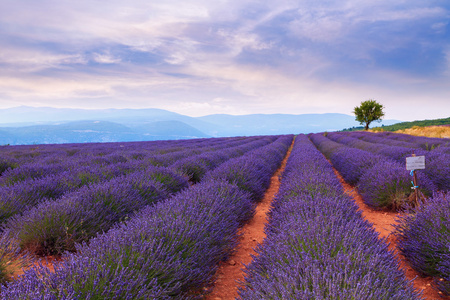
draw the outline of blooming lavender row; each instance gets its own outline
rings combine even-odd
[[[192,147],[188,147],[193,141],[186,142],[186,145],[181,146],[179,142],[169,149],[167,145],[162,149],[155,149],[151,143],[147,143],[135,144],[136,148],[126,150],[121,148],[117,148],[117,144],[105,144],[100,149],[98,144],[96,147],[84,147],[82,151],[78,151],[76,155],[69,155],[68,152],[63,152],[59,150],[59,145],[55,145],[52,152],[52,147],[47,146],[45,150],[34,150],[32,161],[20,164],[15,163],[14,167],[6,168],[3,172],[0,178],[0,185],[11,185],[17,182],[27,179],[44,177],[48,175],[73,169],[79,166],[94,166],[99,168],[115,163],[139,160],[145,161],[149,164],[163,166],[167,166],[171,164],[175,161],[186,157],[210,151],[216,151],[223,148],[234,147],[252,142],[255,138],[237,139],[210,139],[208,143],[204,140],[200,140]],[[150,149],[145,149],[144,145],[149,146]],[[256,138],[260,141],[263,138]],[[6,163],[5,157],[3,157],[4,162]]]
[[[124,175],[137,170],[147,167],[138,161],[134,163],[121,163],[108,165],[103,168],[95,168],[84,166],[65,172],[49,175],[45,177],[36,179],[32,178],[24,181],[19,182],[14,185],[0,188],[0,222],[2,223],[15,214],[23,212],[47,200],[57,199],[68,193],[73,192],[84,186],[97,183],[111,179],[115,177]]]
[[[413,153],[417,155],[426,155],[428,151],[414,147],[393,146],[388,144],[389,138],[384,142],[379,138],[375,135],[367,136],[365,140],[358,138],[358,135],[351,135],[339,132],[328,133],[327,138],[337,142],[351,147],[356,148],[386,156],[401,163],[405,163],[405,158]],[[364,134],[358,132],[359,135]]]
[[[151,167],[143,171],[138,171],[106,181],[86,186],[59,199],[46,201],[35,207],[21,214],[8,219],[4,227],[11,238],[17,240],[20,247],[38,255],[59,255],[66,251],[74,251],[76,243],[88,240],[102,231],[106,231],[116,223],[129,217],[146,206],[167,198],[171,195],[189,186],[187,180],[169,169],[158,167]]]
[[[194,156],[191,156],[178,160],[169,167],[188,177],[192,183],[197,183],[205,176],[206,172],[215,168],[229,159],[240,156],[249,151],[266,145],[274,141],[278,137],[274,136],[267,136],[262,139],[258,139],[249,143],[244,144],[240,144],[234,147],[230,147],[219,149],[215,151],[204,152]]]
[[[185,179],[173,173],[168,169],[148,166],[138,161],[133,167],[128,163],[123,163],[129,173],[117,174],[122,175],[109,181],[101,181],[64,195],[64,197],[45,201],[18,216],[9,219],[4,227],[19,240],[20,247],[28,249],[39,255],[49,255],[60,254],[66,250],[73,251],[75,243],[87,240],[99,232],[106,230],[118,221],[149,204],[168,197],[170,193],[175,193],[186,187],[187,183]],[[210,151],[202,155],[214,154],[223,161],[229,159],[229,156],[236,156],[265,145],[275,138],[267,137],[249,143],[216,151]],[[113,170],[118,171],[119,167],[115,164]],[[134,171],[145,168],[145,171]],[[216,160],[216,165],[221,162]],[[165,184],[162,187],[160,181]],[[215,165],[210,165],[211,169]],[[10,215],[14,212],[10,211]]]
[[[207,153],[213,152],[222,151],[229,148],[241,147],[251,149],[261,143],[263,144],[267,144],[275,140],[277,136],[271,136],[269,137],[254,137],[242,140],[233,141],[233,140],[223,143],[219,145],[215,144],[210,147],[196,148],[198,147],[187,148],[181,151],[171,152],[161,155],[154,156],[150,158],[151,164],[158,166],[170,166],[180,160],[202,154]],[[248,144],[254,145],[249,147]]]
[[[384,240],[379,240],[377,234],[368,222],[363,220],[357,207],[343,192],[339,182],[335,176],[330,165],[305,136],[298,136],[283,176],[280,190],[271,209],[269,224],[266,229],[267,237],[257,250],[258,254],[247,268],[244,286],[239,291],[240,299],[406,299],[419,299],[419,295],[414,292]]]
[[[0,155],[2,158],[2,165],[9,163],[11,167],[16,167],[21,165],[38,161],[46,162],[56,162],[64,160],[71,157],[76,158],[107,157],[111,155],[124,154],[126,158],[131,158],[135,155],[155,155],[192,148],[196,148],[228,142],[230,138],[221,138],[217,139],[208,139],[192,140],[170,141],[138,142],[116,143],[96,143],[74,144],[41,145],[25,146],[4,146],[0,147]]]
[[[365,131],[358,131],[349,133],[343,131],[342,134],[348,136],[372,143],[382,143],[391,146],[397,146],[411,148],[420,148],[427,151],[434,149],[446,143],[445,139],[414,136],[403,134],[388,132],[380,132],[376,133]]]
[[[287,150],[291,138],[282,137],[273,143],[255,150],[250,154],[229,161],[235,161],[227,167],[228,172],[212,170],[215,175],[205,175],[211,180],[205,180],[177,194],[173,197],[146,208],[130,220],[82,245],[78,245],[76,254],[66,253],[62,262],[56,265],[54,274],[44,266],[29,270],[15,282],[9,283],[1,289],[1,297],[8,299],[53,299],[193,299],[205,292],[205,288],[210,284],[219,262],[227,258],[236,246],[239,227],[253,215],[256,194],[252,194],[233,184],[232,173],[237,177],[255,172],[260,176],[270,178],[271,174],[258,172],[261,169],[271,170],[273,165],[280,165],[282,157],[276,154],[280,151]],[[250,187],[257,182],[253,179],[247,181],[237,178],[242,187]],[[227,181],[214,177],[222,174],[228,174]],[[275,157],[279,159],[274,163],[269,161]],[[233,173],[232,166],[240,169]],[[252,163],[251,160],[257,160],[258,164]],[[251,171],[241,171],[247,168]]]
[[[399,222],[396,226],[396,235],[398,239],[398,247],[400,251],[408,260],[411,266],[422,275],[435,277],[435,285],[445,296],[450,296],[450,193],[437,193],[423,206],[415,209],[411,212],[400,217]]]
[[[429,150],[438,149],[442,147],[450,147],[450,138],[435,138],[420,136],[416,136],[405,134],[389,132],[376,133],[384,138],[386,138],[397,141],[405,142],[411,145],[417,146],[425,150]]]
[[[358,187],[365,203],[375,209],[397,209],[411,202],[409,198],[414,196],[414,192],[411,188],[411,184],[412,178],[403,165],[385,156],[366,151],[356,148],[352,148],[345,145],[333,141],[321,134],[309,134],[311,140],[318,148],[331,162],[347,182]],[[431,180],[423,172],[418,172],[417,176],[420,183],[420,189],[424,194],[429,196],[437,189]]]
[[[253,199],[258,200],[262,198],[265,191],[270,184],[270,180],[271,176],[267,174],[273,174],[281,164],[282,159],[286,154],[290,144],[292,143],[293,138],[292,134],[279,137],[276,141],[271,144],[254,150],[243,155],[242,157],[231,159],[205,175],[205,180],[213,181],[216,180],[225,180],[236,185],[243,190],[251,193]]]
[[[330,133],[326,136],[332,140],[348,146],[379,154],[387,157],[396,161],[404,166],[406,157],[411,156],[413,153],[417,155],[422,155],[426,157],[426,167],[423,171],[438,189],[442,191],[450,191],[450,154],[439,150],[428,151],[421,149],[411,148],[396,146],[389,146],[384,141],[390,140],[386,138],[381,140],[372,133],[367,136],[373,139],[369,142],[370,139],[366,138],[364,141],[355,137],[351,134],[337,133]],[[363,135],[368,133],[358,133],[358,135]]]
[[[27,179],[19,181],[10,186],[0,187],[0,223],[17,213],[20,213],[48,199],[57,199],[67,193],[72,192],[85,185],[93,183],[97,183],[138,170],[141,170],[153,165],[153,159],[143,159],[139,160],[123,161],[119,159],[98,164],[92,163],[92,158],[87,161],[74,160],[59,164],[53,164],[56,168],[37,164],[32,168],[27,168],[28,171],[35,170],[27,173],[24,177],[32,177]],[[222,152],[229,154],[228,148],[220,150],[215,150],[223,146],[229,146],[239,154],[267,144],[276,139],[278,137],[253,137],[249,138],[244,138],[225,140],[219,144],[213,139],[212,146],[195,149],[198,153],[218,153]],[[182,158],[186,155],[192,154],[192,150],[188,153],[184,151],[174,151],[180,153]],[[159,155],[159,162],[164,161],[164,155]],[[40,177],[36,174],[44,175],[48,170],[51,174]],[[166,160],[166,165],[172,160]],[[34,173],[36,176],[29,176]],[[12,170],[14,172],[20,168]]]

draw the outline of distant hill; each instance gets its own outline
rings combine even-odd
[[[237,136],[269,135],[292,134],[329,131],[335,131],[348,127],[355,126],[359,123],[354,120],[354,116],[342,114],[257,114],[236,116],[223,114],[210,115],[201,117],[191,117],[159,109],[66,109],[46,107],[30,107],[22,106],[8,109],[0,109],[0,145],[65,143],[106,142],[131,141],[143,141],[199,138]],[[389,125],[400,121],[392,120],[385,120],[384,124]]]
[[[77,121],[68,123],[49,125],[39,125],[20,127],[5,127],[0,130],[0,144],[9,144],[13,145],[22,144],[39,144],[62,143],[79,143],[98,142],[131,141],[135,140],[137,136],[131,129],[123,125],[111,122],[103,121]]]
[[[414,127],[424,127],[433,126],[450,125],[450,117],[448,118],[437,119],[425,120],[419,120],[407,122],[402,122],[396,123],[392,125],[384,125],[376,127],[370,128],[374,131],[382,131],[380,130],[387,131],[395,131],[407,129]],[[355,126],[357,127],[347,128],[341,131],[355,131],[364,130],[364,127],[360,126]]]
[[[349,115],[333,113],[325,114],[303,114],[299,115],[285,114],[256,114],[236,116],[223,114],[210,115],[197,118],[201,120],[220,126],[223,136],[248,135],[259,135],[303,133],[330,131],[337,131],[343,128],[357,124],[354,117]],[[399,121],[393,120],[387,120],[386,123],[391,124]]]
[[[122,124],[106,121],[76,121],[67,123],[47,125],[39,125],[20,127],[5,127],[0,129],[0,144],[4,145],[35,144],[72,143],[112,142],[168,140],[179,139],[205,138],[209,136],[194,128],[188,125],[178,121],[163,121],[150,123],[138,128],[133,129]]]
[[[206,138],[211,137],[191,126],[179,121],[157,121],[159,122],[154,122],[135,128],[135,131],[140,133],[145,136],[149,136],[154,137],[158,139],[178,139],[201,138]]]
[[[385,131],[394,131],[406,129],[411,128],[416,126],[419,127],[437,126],[444,125],[450,125],[450,116],[449,118],[427,120],[416,121],[406,122],[402,122],[392,125],[373,128],[375,130],[379,129],[383,129]]]

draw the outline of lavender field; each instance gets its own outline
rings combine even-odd
[[[289,148],[293,147],[281,179],[281,186],[270,211],[265,241],[257,247],[258,254],[247,268],[245,281],[239,291],[239,299],[423,299],[406,278],[388,245],[363,218],[354,201],[344,194],[340,183],[333,171],[333,167],[360,192],[366,204],[374,209],[406,212],[399,221],[396,232],[400,251],[421,275],[435,277],[435,289],[450,297],[450,140],[385,133],[354,132],[348,133],[336,132],[293,136],[289,135],[222,138],[170,141],[19,146],[0,147],[0,217],[1,225],[0,248],[0,277],[3,282],[1,299],[195,299],[203,297],[213,285],[218,265],[229,258],[238,245],[240,228],[250,220]],[[426,169],[417,171],[419,189],[425,198],[416,206],[413,201],[412,177],[405,167],[405,159],[413,153],[426,156]],[[62,258],[51,267],[33,262],[49,255]],[[26,267],[22,275],[13,277],[15,270]]]

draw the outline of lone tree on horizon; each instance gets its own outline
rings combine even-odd
[[[353,112],[356,117],[356,121],[359,121],[361,125],[365,124],[365,130],[368,131],[370,122],[376,121],[381,122],[381,119],[384,115],[384,111],[383,113],[384,106],[378,103],[374,99],[371,99],[361,102],[361,105],[354,108]]]

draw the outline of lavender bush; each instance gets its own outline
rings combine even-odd
[[[16,167],[17,163],[13,161],[15,160],[2,158],[0,160],[0,175],[1,175],[6,171],[10,170]]]
[[[245,153],[267,145],[273,138],[268,137],[267,139],[254,141],[244,144],[239,143],[236,147],[229,147],[225,149],[218,149],[192,156],[186,157],[177,161],[169,167],[188,177],[189,181],[194,184],[200,182],[208,171],[212,170],[224,162],[231,158],[239,157]]]
[[[18,280],[5,286],[0,293],[6,298],[28,299],[39,295],[45,295],[50,299],[89,299],[93,298],[124,299],[167,299],[171,298],[182,299],[197,298],[211,282],[218,263],[228,257],[236,245],[239,227],[253,215],[255,196],[244,191],[235,185],[216,178],[214,181],[205,180],[165,201],[147,207],[128,221],[117,225],[109,231],[77,247],[77,254],[66,253],[63,262],[56,267],[56,272],[52,275],[46,267],[32,269]],[[270,170],[277,168],[293,136],[286,136],[265,147],[259,148],[232,162],[237,168],[253,170],[268,168]],[[245,171],[242,173],[254,176],[251,172]],[[124,285],[131,287],[125,291]],[[251,163],[252,159],[259,163]],[[267,176],[271,174],[257,174]],[[271,161],[274,156],[277,160]]]
[[[246,289],[240,289],[240,299],[420,299],[409,284],[385,242],[379,240],[377,235],[367,222],[363,221],[356,207],[350,206],[347,198],[348,209],[340,199],[313,199],[306,196],[306,202],[300,198],[291,199],[288,205],[281,210],[290,214],[287,218],[281,213],[271,213],[275,220],[263,245],[257,249],[258,255],[247,269]]]
[[[383,158],[379,155],[356,148],[349,147],[331,140],[319,134],[310,134],[310,139],[321,152],[328,157],[333,165],[339,172],[347,183],[355,185],[359,182],[359,180],[366,170],[370,168]]]
[[[45,202],[19,216],[9,219],[5,226],[13,237],[18,240],[21,247],[28,249],[38,255],[59,255],[66,251],[75,251],[75,244],[89,239],[98,233],[108,229],[117,222],[125,219],[145,206],[167,198],[170,194],[188,186],[187,181],[173,173],[171,181],[178,181],[176,185],[166,187],[162,184],[151,179],[170,174],[166,169],[152,168],[154,169],[134,173],[105,182],[83,187],[75,192],[67,195],[61,199]]]
[[[405,170],[405,167],[393,161],[381,160],[362,175],[358,184],[358,189],[362,196],[365,203],[371,207],[377,209],[397,209],[414,202],[408,198],[414,194],[412,187],[412,176],[410,176],[409,171]],[[429,196],[437,189],[432,182],[422,173],[418,172],[419,189],[425,196]]]
[[[362,133],[361,132],[348,134],[340,133],[331,133],[327,135],[331,140],[353,147],[384,156],[389,160],[393,160],[404,166],[406,163],[405,159],[413,154],[419,156],[424,155],[426,160],[426,167],[421,176],[425,177],[426,187],[431,188],[427,183],[432,181],[434,190],[447,191],[450,189],[450,157],[447,153],[439,151],[427,151],[419,148],[415,148],[389,145],[390,139],[371,133]],[[329,144],[325,138],[321,138],[320,144],[316,142],[317,136],[313,140],[322,152],[323,144]],[[345,167],[337,169],[341,172],[345,174]],[[338,153],[338,150],[335,150],[331,153]],[[364,141],[357,138],[358,137],[365,140]],[[332,146],[335,148],[338,146]]]
[[[380,240],[370,224],[362,219],[357,207],[348,197],[343,195],[342,189],[330,166],[321,153],[317,151],[305,136],[298,136],[282,179],[282,184],[270,212],[270,217],[266,241],[257,248],[258,255],[247,268],[245,282],[239,291],[240,299],[419,299],[419,295],[414,290],[403,274],[384,240]],[[323,188],[304,188],[297,192],[304,182],[309,182],[311,186],[316,183]]]
[[[52,275],[45,266],[29,271],[17,281],[9,284],[1,290],[2,297],[20,299],[28,299],[34,295],[48,295],[49,299],[92,299],[97,298],[120,299],[166,299],[173,298],[180,299],[195,298],[198,292],[202,292],[202,287],[209,284],[218,262],[226,258],[237,244],[237,228],[252,215],[253,204],[248,194],[227,183],[219,182],[198,184],[168,200],[147,208],[130,221],[94,239],[89,243],[78,247],[78,254],[68,254],[65,260],[56,268],[56,272]]]
[[[331,155],[330,159],[333,165],[340,173],[346,182],[352,185],[356,185],[359,181],[363,174],[369,169],[384,159],[378,155],[360,149],[354,148],[346,147],[340,149],[336,151]]]
[[[438,193],[429,199],[426,204],[412,211],[412,213],[401,216],[396,227],[396,235],[398,239],[398,247],[401,252],[408,260],[411,266],[422,275],[435,277],[444,279],[444,281],[438,281],[439,288],[449,296],[450,272],[449,264],[450,250],[450,194]]]
[[[67,177],[62,177],[55,175],[50,175],[40,179],[33,179],[20,182],[13,186],[0,188],[0,223],[5,221],[10,217],[25,210],[29,207],[36,205],[46,199],[52,199],[60,197],[65,193],[71,190],[72,186],[64,184],[71,179]]]
[[[423,171],[428,177],[432,179],[435,184],[440,191],[450,191],[450,153],[432,152],[426,156],[426,166]]]
[[[212,171],[207,173],[204,180],[206,181],[225,180],[236,185],[243,190],[249,192],[253,195],[253,199],[257,200],[261,199],[269,185],[271,176],[280,165],[283,158],[294,136],[283,136],[273,143],[250,152],[238,158],[231,159],[221,165]]]

